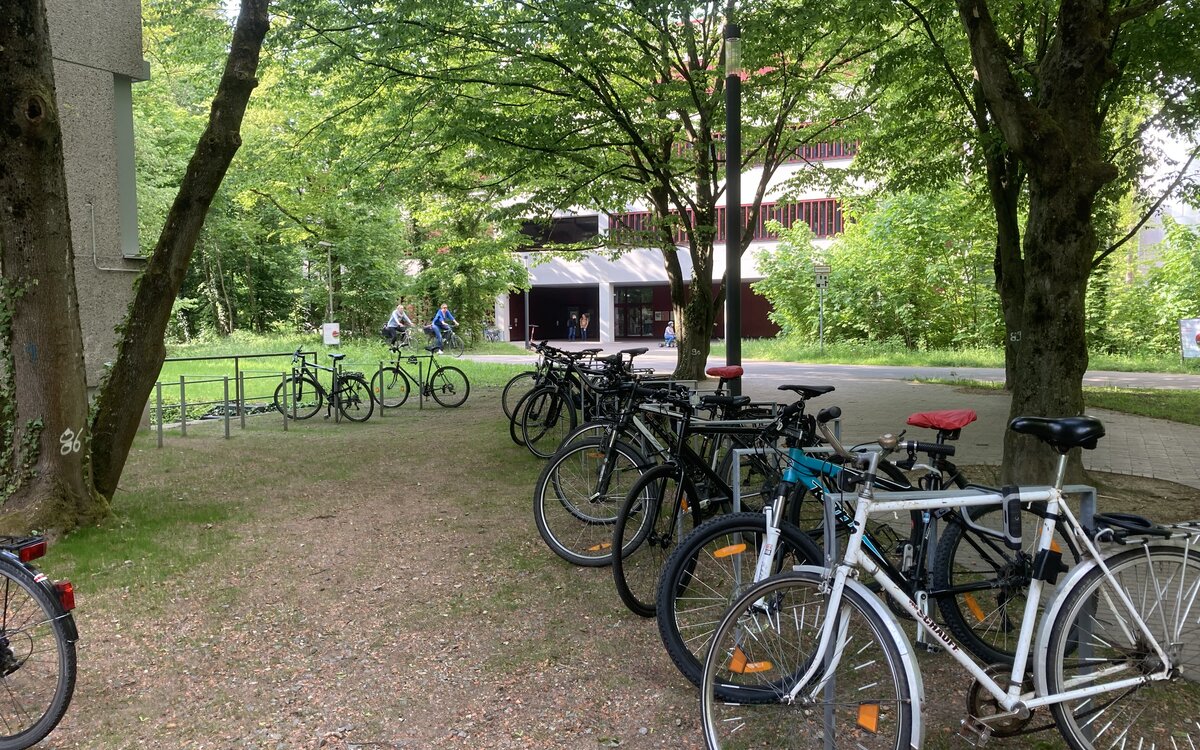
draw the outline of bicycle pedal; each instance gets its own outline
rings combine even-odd
[[[962,739],[973,747],[980,747],[987,743],[991,736],[991,728],[975,716],[969,715],[962,720],[958,735]]]

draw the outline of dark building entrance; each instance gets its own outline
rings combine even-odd
[[[536,287],[529,293],[529,316],[531,326],[536,326],[531,336],[536,341],[551,339],[564,340],[568,338],[568,322],[572,312],[578,318],[587,313],[589,319],[588,340],[599,341],[600,322],[598,317],[599,307],[599,291],[596,285],[566,287]],[[523,341],[525,334],[525,293],[511,293],[509,299],[509,333],[511,341]]]

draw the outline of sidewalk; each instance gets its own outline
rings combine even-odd
[[[975,409],[979,420],[963,429],[958,445],[959,463],[997,464],[1001,462],[1004,432],[1008,421],[1010,399],[1007,393],[965,393],[953,387],[909,382],[906,378],[920,377],[1003,378],[1003,371],[962,368],[923,368],[804,364],[750,361],[744,362],[743,393],[762,400],[791,400],[777,389],[781,384],[834,385],[837,390],[812,401],[815,408],[836,405],[842,409],[842,433],[847,441],[868,441],[884,433],[907,429],[913,437],[933,432],[905,425],[907,417],[914,412],[962,408]],[[1105,423],[1106,433],[1095,450],[1083,452],[1086,468],[1163,479],[1200,489],[1200,427],[1097,409],[1088,412]],[[1200,388],[1200,376],[1193,375],[1089,372],[1084,382],[1143,387]],[[650,351],[637,358],[638,363],[664,372],[674,368],[676,350],[659,348],[657,340],[648,344],[577,342],[550,342],[554,345],[574,350],[602,346],[606,353],[648,345]],[[725,364],[711,357],[710,366]],[[516,355],[510,361],[533,360]]]

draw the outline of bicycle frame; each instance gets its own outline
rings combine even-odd
[[[883,590],[915,616],[919,624],[942,645],[947,652],[993,696],[1006,713],[996,717],[1010,716],[1039,707],[1133,687],[1149,682],[1167,679],[1172,668],[1171,661],[1122,588],[1115,587],[1121,604],[1132,625],[1152,646],[1163,667],[1158,672],[1048,695],[1023,691],[1024,678],[1035,635],[1034,627],[1045,581],[1035,578],[1030,583],[1013,666],[1004,687],[981,667],[896,583],[885,575],[876,577]],[[1000,493],[978,492],[969,494],[911,493],[937,496],[912,499],[876,501],[869,481],[860,492],[854,520],[856,525],[849,539],[841,561],[832,572],[822,571],[830,586],[829,600],[816,651],[809,667],[789,693],[788,700],[795,700],[803,691],[809,701],[816,698],[834,670],[826,666],[842,657],[845,633],[837,632],[842,598],[853,569],[858,568],[872,575],[882,572],[874,560],[863,551],[863,532],[868,517],[889,512],[997,505],[1005,500]],[[1094,563],[1111,579],[1112,575],[1099,551],[1065,503],[1060,489],[1066,461],[1065,456],[1060,459],[1058,478],[1054,487],[1020,488],[1020,504],[1047,502],[1045,517],[1040,525],[1037,552],[1049,551],[1059,515],[1065,523],[1065,530],[1078,541]],[[1088,679],[1093,680],[1127,669],[1121,665],[1088,673]],[[868,471],[872,476],[879,456],[872,454]],[[1046,633],[1037,633],[1039,647],[1045,642]],[[822,669],[827,676],[810,684]],[[913,714],[919,723],[919,707]]]

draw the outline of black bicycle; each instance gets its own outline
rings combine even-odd
[[[362,373],[343,371],[339,362],[347,355],[333,352],[328,355],[333,361],[333,367],[324,367],[308,361],[300,348],[293,355],[293,373],[277,387],[274,396],[274,407],[289,418],[306,419],[315,415],[327,403],[326,418],[333,415],[335,407],[341,416],[352,421],[364,422],[373,414],[374,404],[370,386]],[[319,381],[319,371],[330,372],[330,386],[327,390]]]
[[[444,407],[458,407],[466,401],[470,392],[469,380],[463,371],[453,366],[436,366],[436,354],[431,351],[426,355],[404,354],[398,348],[394,348],[395,360],[391,365],[381,368],[372,378],[370,389],[374,399],[384,408],[397,408],[407,401],[412,386],[419,388],[423,396],[430,397]],[[419,365],[418,375],[414,375],[402,366],[403,363]],[[428,367],[419,366],[422,359],[428,359]]]
[[[45,538],[36,537],[0,537],[0,750],[22,750],[39,742],[52,731],[64,715],[72,698],[76,677],[76,644],[78,632],[71,613],[75,605],[73,588],[69,581],[52,582],[32,565],[31,561],[43,555],[47,547]]]

